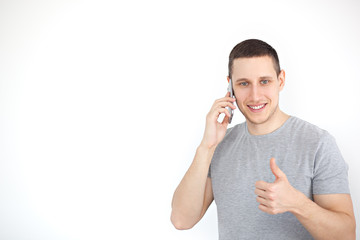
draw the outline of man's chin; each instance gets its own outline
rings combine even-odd
[[[254,125],[260,125],[266,123],[268,120],[268,118],[262,118],[264,119],[258,118],[259,119],[253,118],[251,118],[247,116],[245,116],[247,122],[248,122]]]
[[[250,113],[243,114],[247,122],[248,122],[254,125],[260,125],[265,123],[268,122],[268,121],[272,115],[273,114],[269,114],[266,112],[261,113],[263,114],[254,114],[250,112]]]
[[[253,113],[249,113],[243,114],[248,122],[254,125],[261,125],[266,123],[270,121],[271,117],[272,119],[276,113],[276,109],[272,110],[274,111],[268,112],[262,112],[261,116],[260,114],[254,116],[254,114]]]

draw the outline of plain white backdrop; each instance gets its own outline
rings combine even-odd
[[[287,113],[299,117],[327,130],[334,136],[349,167],[350,188],[357,220],[360,221],[359,155],[360,141],[360,70],[360,14],[360,2],[354,0],[329,1],[140,1],[0,1],[0,239],[205,239],[214,240],[218,238],[216,208],[214,202],[203,218],[192,230],[178,231],[170,223],[171,199],[175,189],[190,165],[203,133],[206,115],[214,100],[226,95],[228,54],[237,43],[248,38],[257,38],[266,41],[278,51],[281,67],[286,73],[286,85],[280,96],[280,108]],[[237,110],[232,126],[245,120]]]

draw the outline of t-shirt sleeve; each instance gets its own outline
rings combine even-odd
[[[335,140],[329,133],[325,132],[321,139],[316,155],[314,164],[313,187],[313,194],[329,194],[350,193],[348,181],[348,165],[344,160],[338,147]]]

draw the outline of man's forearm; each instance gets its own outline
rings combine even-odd
[[[193,161],[191,165],[185,175],[181,181],[174,194],[172,202],[172,210],[171,219],[173,223],[181,226],[185,228],[191,227],[199,218],[202,210],[204,198],[206,182],[209,166],[215,149],[210,149],[199,146],[197,150]]]
[[[291,211],[315,239],[320,240],[324,239],[328,240],[335,239],[350,239],[355,240],[355,221],[352,216],[342,212],[337,212],[328,210],[320,206],[302,194],[300,202],[300,207]]]

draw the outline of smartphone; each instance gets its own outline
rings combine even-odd
[[[235,98],[234,95],[232,84],[232,80],[230,78],[229,83],[227,90],[229,93],[230,91],[230,97]],[[234,111],[232,108],[228,107],[225,108],[229,111],[230,115],[229,120],[229,125],[231,122],[233,117]]]

